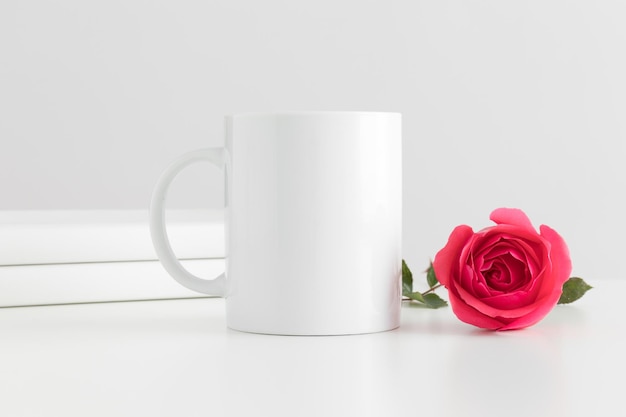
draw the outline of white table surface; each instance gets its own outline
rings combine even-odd
[[[496,333],[478,330],[455,319],[450,308],[435,310],[404,308],[401,329],[384,333],[333,337],[294,337],[247,334],[225,328],[223,299],[196,299],[10,308],[0,309],[0,416],[308,416],[377,416],[410,415],[433,416],[587,416],[624,415],[623,401],[626,348],[623,299],[626,293],[626,281],[608,280],[589,282],[596,287],[574,305],[556,307],[545,320],[534,327],[520,331]]]

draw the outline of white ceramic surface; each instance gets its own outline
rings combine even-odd
[[[151,209],[151,231],[158,256],[169,273],[183,285],[193,290],[226,298],[227,324],[230,328],[258,333],[302,335],[354,334],[389,330],[399,326],[401,297],[402,162],[401,141],[401,115],[396,113],[360,112],[290,112],[286,113],[251,113],[226,117],[225,148],[205,149],[188,153],[177,160],[164,172],[154,191]],[[163,214],[165,197],[170,182],[183,167],[198,161],[208,161],[224,169],[226,180],[226,272],[212,281],[197,278],[182,268],[172,251],[167,239]]]

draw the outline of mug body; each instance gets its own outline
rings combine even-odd
[[[401,115],[396,113],[356,112],[294,112],[290,113],[251,113],[226,117],[226,291],[227,324],[231,329],[259,333],[295,335],[324,335],[365,333],[389,330],[399,326],[401,302],[402,159],[401,146]]]

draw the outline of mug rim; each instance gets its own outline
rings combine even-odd
[[[376,111],[299,111],[274,111],[252,112],[247,112],[233,113],[225,115],[225,118],[252,117],[283,116],[317,115],[390,115],[402,116],[402,113],[398,112]]]

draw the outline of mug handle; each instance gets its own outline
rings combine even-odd
[[[157,256],[168,273],[182,285],[194,291],[211,295],[224,297],[225,293],[225,273],[211,280],[203,279],[192,274],[183,267],[172,250],[166,230],[165,219],[165,201],[168,189],[172,181],[183,168],[195,162],[207,161],[223,170],[225,166],[225,148],[207,148],[189,152],[176,159],[162,174],[158,180],[152,195],[150,210],[150,228],[152,240]]]

